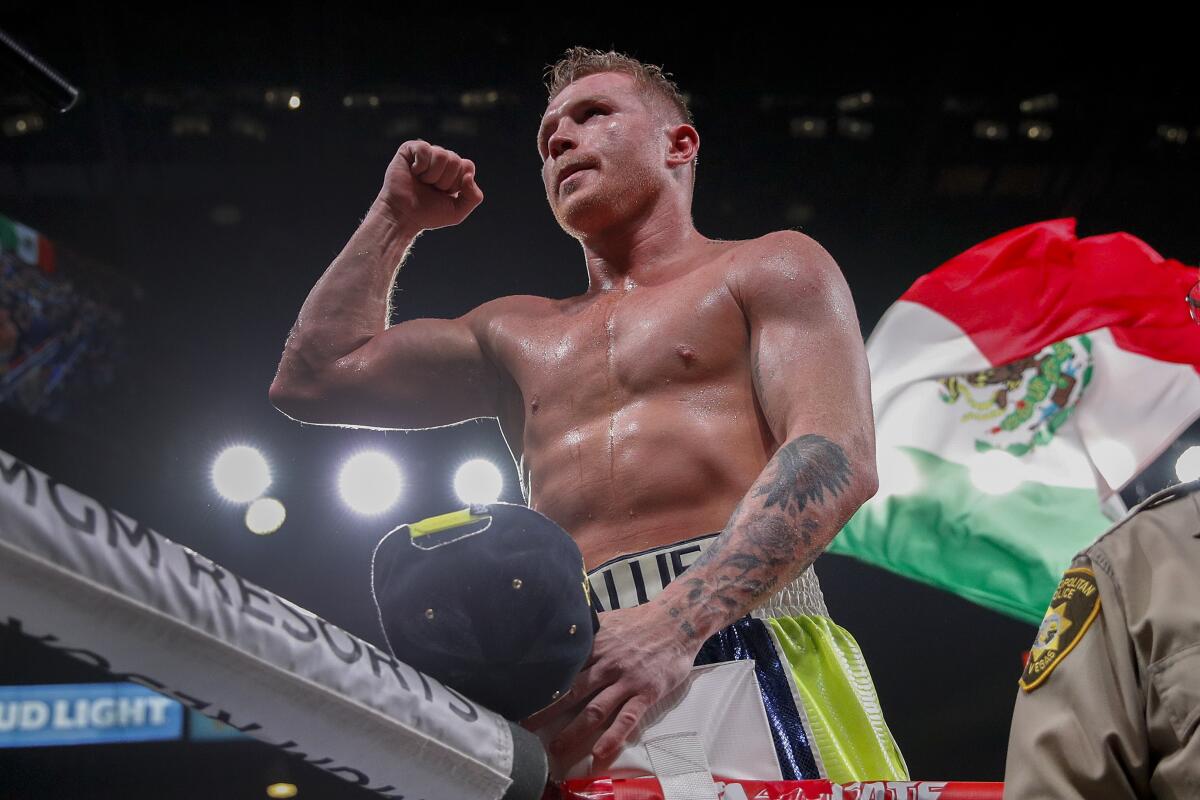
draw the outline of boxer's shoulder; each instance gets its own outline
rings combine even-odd
[[[789,314],[802,313],[805,309],[817,310],[850,302],[846,280],[837,261],[814,239],[796,230],[779,230],[741,243],[728,260],[729,266],[725,279],[736,299],[745,307],[765,309],[786,310]]]

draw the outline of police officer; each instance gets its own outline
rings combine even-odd
[[[1146,500],[1075,559],[1053,596],[1020,681],[1007,753],[1005,797],[1104,800],[1111,798],[1200,798],[1200,538],[1200,480],[1164,489]]]

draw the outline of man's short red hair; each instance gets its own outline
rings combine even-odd
[[[678,117],[675,121],[694,125],[694,121],[686,100],[677,86],[659,66],[645,64],[630,56],[613,51],[605,51],[583,47],[572,47],[554,64],[546,68],[546,87],[548,91],[548,99],[552,99],[571,83],[588,75],[605,72],[613,72],[630,75],[635,81],[640,90],[651,95],[666,112]]]

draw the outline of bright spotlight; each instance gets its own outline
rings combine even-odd
[[[282,525],[286,517],[286,512],[282,503],[277,499],[264,497],[256,500],[249,505],[245,517],[246,526],[252,532],[259,535],[267,535],[276,532]]]
[[[262,495],[271,484],[270,470],[265,459],[260,452],[250,446],[234,446],[223,450],[214,462],[212,469],[212,480],[216,489],[225,499],[235,503],[247,503]]]
[[[1128,447],[1114,440],[1106,439],[1098,442],[1094,445],[1088,447],[1088,453],[1112,488],[1117,489],[1124,485],[1133,477],[1137,467],[1136,460]]]
[[[878,492],[872,498],[872,502],[880,502],[892,496],[913,494],[919,490],[921,483],[916,464],[905,451],[894,447],[880,447],[877,452],[877,470],[879,482]]]
[[[1188,448],[1181,454],[1176,463],[1175,468],[1178,479],[1182,482],[1186,482],[1200,479],[1200,446],[1193,446]]]
[[[501,473],[496,466],[483,459],[474,459],[459,467],[454,480],[454,489],[461,502],[468,504],[487,504],[496,502],[502,490],[503,482]]]
[[[353,456],[342,466],[338,483],[342,499],[355,511],[364,515],[375,515],[387,510],[395,504],[401,492],[402,478],[394,461],[383,453],[368,451]]]
[[[987,494],[998,495],[1010,492],[1019,486],[1023,479],[1024,468],[1020,461],[1009,453],[999,450],[992,450],[972,456],[967,463],[970,480],[979,490]]]
[[[265,793],[272,798],[294,798],[298,793],[298,789],[294,784],[288,783],[276,783],[268,786]]]

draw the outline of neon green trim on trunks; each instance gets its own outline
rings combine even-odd
[[[872,680],[856,641],[848,632],[827,618],[818,616],[782,616],[763,619],[776,639],[782,655],[787,662],[826,775],[832,782],[841,783],[872,780],[909,780],[906,764],[884,720]]]

